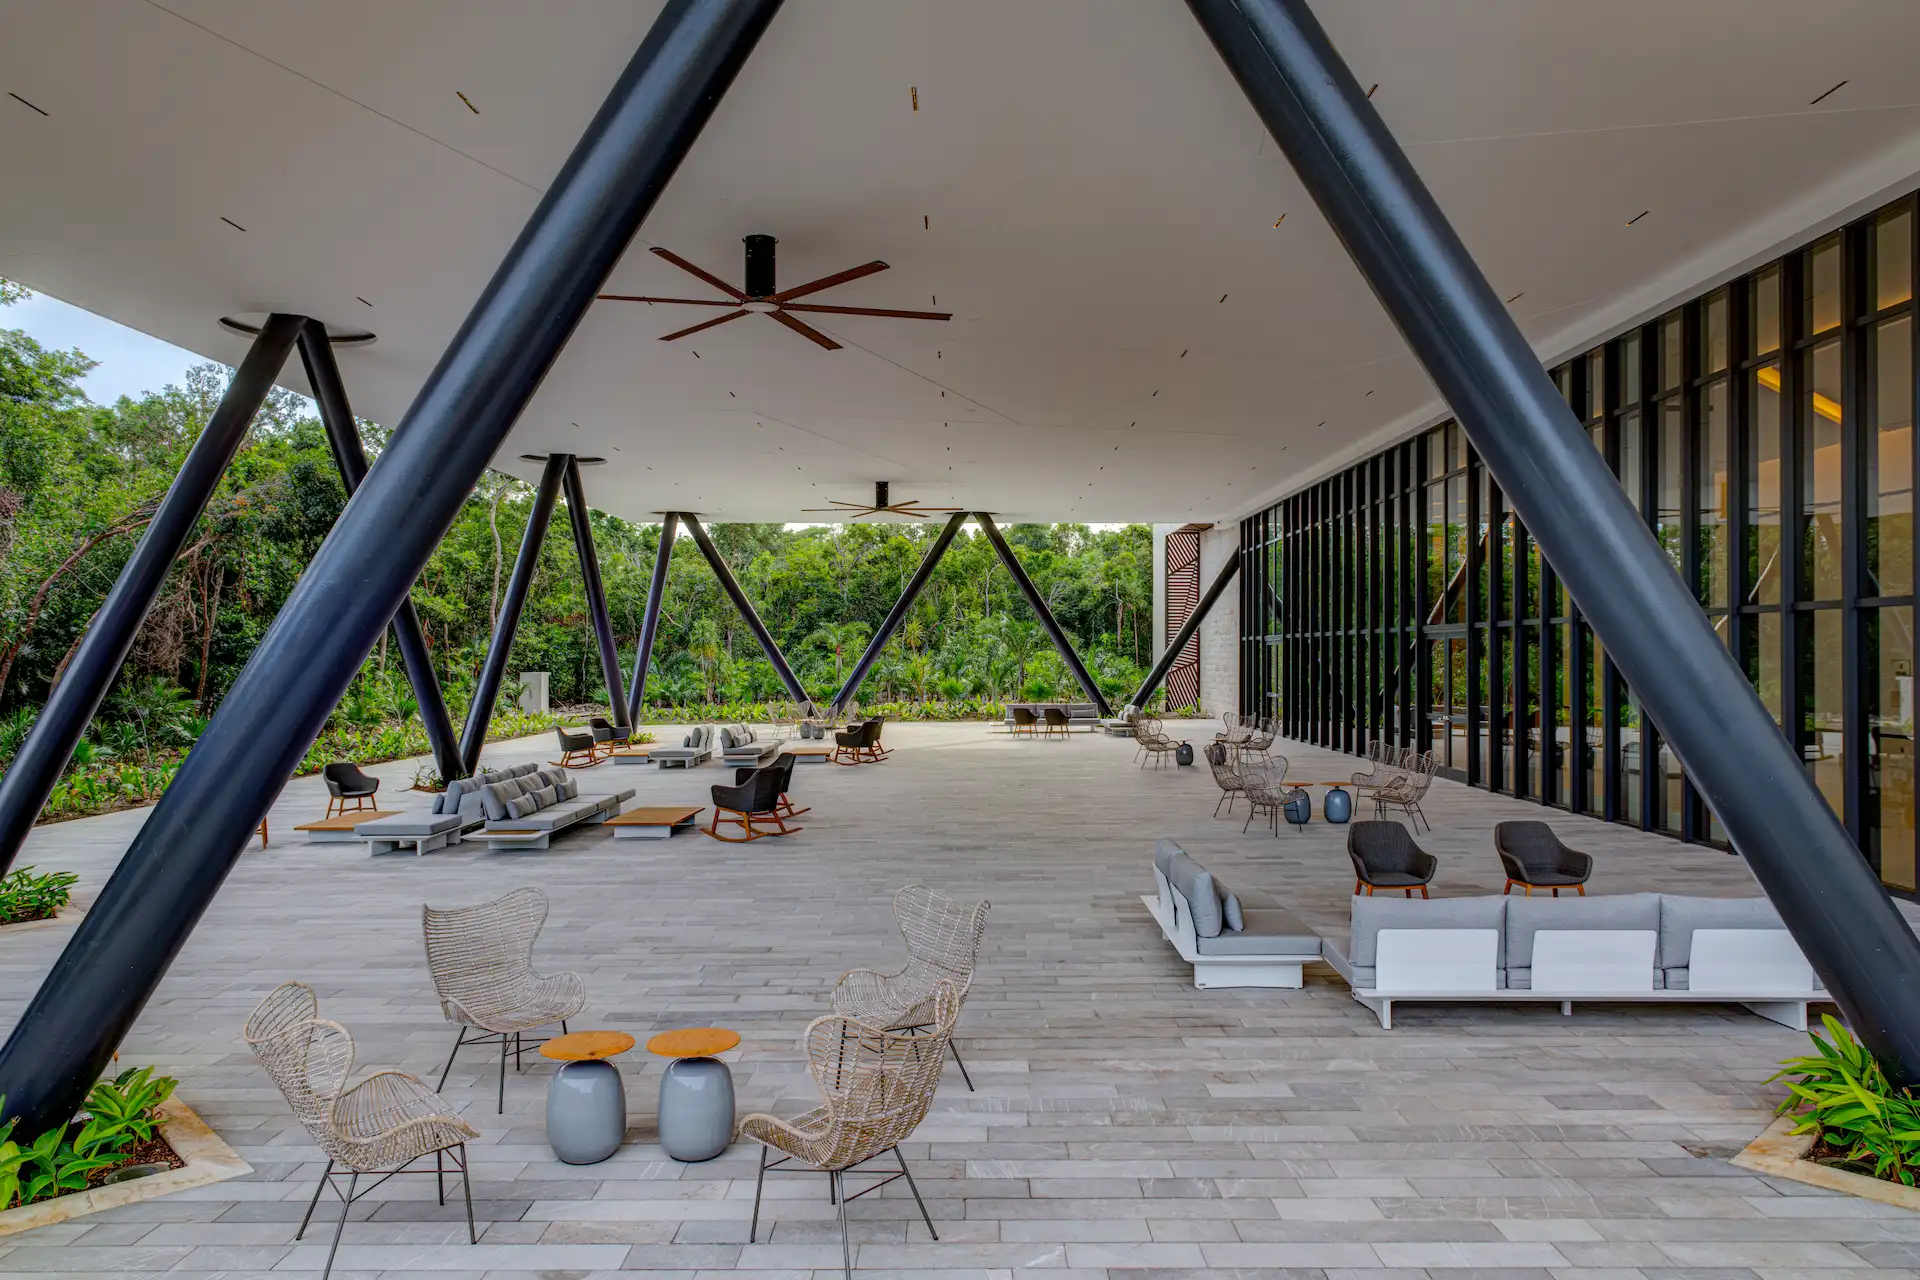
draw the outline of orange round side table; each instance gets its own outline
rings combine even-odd
[[[636,1042],[632,1034],[602,1030],[576,1032],[547,1040],[538,1050],[541,1055],[563,1063],[550,1084],[547,1108],[547,1137],[558,1159],[569,1164],[592,1164],[606,1159],[618,1149],[625,1135],[626,1103],[621,1074],[607,1059],[630,1050]]]
[[[733,1139],[735,1099],[732,1077],[725,1063],[712,1056],[736,1047],[742,1039],[736,1031],[720,1028],[691,1028],[665,1032],[648,1039],[648,1051],[672,1059],[663,1073],[659,1089],[658,1126],[662,1150],[673,1159],[688,1162],[706,1161],[720,1155]]]

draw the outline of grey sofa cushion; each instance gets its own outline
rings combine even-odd
[[[1534,935],[1541,930],[1586,931],[1628,930],[1653,932],[1660,926],[1660,894],[1642,893],[1638,894],[1580,897],[1508,897],[1507,902],[1504,957],[1500,963],[1510,972],[1531,969]]]
[[[1242,911],[1245,927],[1240,930],[1196,939],[1196,952],[1206,955],[1319,955],[1321,951],[1320,938],[1292,913],[1280,908],[1243,906]]]
[[[557,784],[526,791],[508,802],[508,812],[515,818],[520,818],[552,807],[560,801],[559,786]]]
[[[1246,923],[1242,900],[1236,893],[1216,881],[1216,889],[1221,901],[1223,925],[1223,933],[1239,932],[1246,928]]]
[[[1175,855],[1184,855],[1184,849],[1173,840],[1161,837],[1157,842],[1153,865],[1164,875]]]
[[[1731,898],[1708,898],[1659,894],[1658,944],[1655,963],[1661,969],[1685,969],[1690,963],[1692,935],[1696,929],[1784,929],[1784,924],[1771,902],[1765,897]]]
[[[1321,938],[1321,956],[1352,987],[1365,989],[1374,986],[1374,970],[1371,966],[1363,970],[1357,969],[1349,958],[1351,942],[1349,938],[1335,935]]]
[[[571,779],[564,779],[557,784],[560,800],[570,800],[576,798],[579,794],[579,788],[577,780]]]
[[[1506,915],[1509,900],[1495,896],[1460,898],[1420,899],[1378,896],[1357,896],[1352,899],[1350,946],[1346,953],[1356,970],[1366,969],[1370,983],[1377,956],[1377,934],[1383,929],[1492,929],[1504,940]],[[1503,947],[1496,945],[1495,968],[1505,967]]]
[[[1174,890],[1185,900],[1197,937],[1205,938],[1219,936],[1224,924],[1223,914],[1212,874],[1184,852],[1172,860],[1167,877]]]
[[[353,829],[357,838],[409,838],[435,835],[456,829],[464,824],[458,814],[439,814],[427,812],[401,814],[360,824]]]

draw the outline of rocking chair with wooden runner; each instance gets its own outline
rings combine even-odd
[[[711,794],[715,812],[706,833],[715,839],[736,843],[752,841],[768,836],[792,834],[804,829],[786,824],[780,809],[782,791],[787,778],[777,766],[766,766],[754,770],[744,782],[734,786],[713,785]],[[744,834],[738,837],[720,834],[717,827],[724,825],[740,827]]]
[[[736,771],[736,785],[742,785],[748,782],[754,774],[762,769],[779,772],[780,776],[778,799],[775,810],[781,818],[792,818],[810,811],[810,807],[795,807],[789,795],[795,758],[792,753],[782,752],[769,765],[740,767]]]
[[[588,768],[600,763],[601,757],[598,744],[592,733],[570,733],[567,729],[556,726],[556,732],[562,752],[561,759],[549,763],[571,769]]]
[[[879,761],[882,757],[878,744],[881,727],[881,721],[871,720],[852,726],[848,730],[835,734],[836,749],[829,758],[832,763],[844,765],[854,765]]]

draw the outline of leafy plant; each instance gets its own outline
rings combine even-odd
[[[124,1134],[115,1139],[93,1132],[89,1123],[70,1141],[70,1128],[52,1129],[43,1134],[24,1150],[26,1172],[21,1200],[23,1204],[86,1188],[88,1173],[116,1164],[130,1139]]]
[[[48,1131],[24,1147],[11,1139],[15,1118],[0,1122],[0,1209],[86,1189],[91,1173],[126,1162],[130,1149],[153,1138],[157,1127],[157,1108],[171,1095],[178,1082],[169,1077],[154,1078],[151,1066],[126,1070],[112,1080],[99,1080],[87,1096],[82,1115],[69,1124]]]
[[[35,875],[31,866],[18,868],[0,879],[0,924],[16,923],[53,917],[70,900],[71,888],[78,878],[75,873],[52,872]]]
[[[151,1066],[128,1069],[111,1081],[101,1079],[89,1093],[83,1107],[89,1116],[88,1127],[97,1129],[101,1137],[95,1139],[95,1145],[115,1134],[126,1133],[136,1142],[151,1141],[157,1124],[157,1108],[171,1096],[178,1082],[170,1077],[153,1078]]]
[[[1785,1061],[1772,1079],[1798,1075],[1799,1079],[1788,1084],[1789,1095],[1777,1111],[1794,1114],[1797,1120],[1793,1134],[1815,1133],[1828,1147],[1842,1152],[1845,1159],[1871,1165],[1876,1177],[1915,1186],[1915,1170],[1920,1167],[1920,1104],[1907,1089],[1892,1086],[1872,1054],[1833,1016],[1822,1017],[1827,1036],[1809,1033],[1817,1053]]]
[[[11,1137],[16,1121],[15,1117],[9,1117],[0,1122],[0,1210],[12,1205],[18,1197],[20,1188],[20,1174],[25,1162],[25,1153]],[[0,1114],[4,1113],[5,1097],[0,1095]]]

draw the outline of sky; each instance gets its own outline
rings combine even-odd
[[[137,398],[149,391],[157,391],[169,383],[184,384],[185,370],[207,359],[40,293],[29,298],[0,310],[0,328],[20,328],[45,347],[63,350],[77,348],[99,365],[81,383],[89,399],[108,406],[124,395]]]

